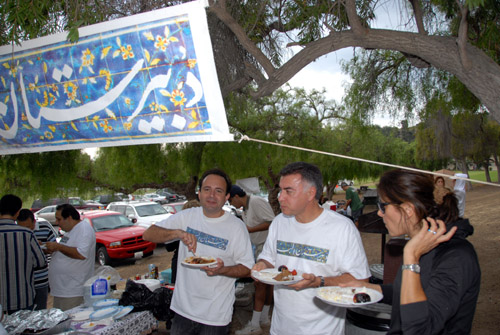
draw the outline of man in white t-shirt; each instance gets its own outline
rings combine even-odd
[[[235,294],[235,284],[236,278],[249,276],[254,262],[250,240],[245,224],[239,219],[223,210],[223,206],[228,199],[231,186],[231,180],[222,170],[214,169],[205,172],[200,179],[199,198],[201,207],[185,209],[147,229],[142,237],[146,240],[158,243],[178,240],[182,242],[179,246],[177,277],[173,298],[170,307],[175,313],[171,330],[172,335],[183,335],[208,333],[216,335],[229,334],[229,327],[232,317]],[[183,260],[195,253],[199,256],[210,256],[218,260],[215,265],[196,268],[184,264]]]
[[[345,308],[329,305],[315,298],[316,288],[324,286],[336,286],[340,283],[348,282],[354,278],[367,281],[370,276],[370,271],[359,233],[351,220],[339,214],[321,208],[318,203],[322,190],[322,176],[320,170],[312,164],[297,161],[286,166],[280,172],[281,179],[279,184],[281,191],[278,198],[282,211],[272,222],[264,248],[252,270],[260,271],[266,268],[276,268],[284,264],[290,270],[303,271],[303,280],[295,284],[287,286],[274,286],[274,308],[270,333],[291,335],[310,334],[344,334]]]
[[[255,258],[261,253],[268,234],[268,230],[271,223],[275,216],[270,204],[264,198],[253,195],[248,195],[240,186],[234,185],[231,188],[229,202],[237,208],[243,208],[243,218],[248,230],[252,244],[255,248]],[[270,306],[272,302],[273,286],[259,282],[255,282],[255,287],[254,304],[252,318],[244,328],[236,331],[236,335],[256,334],[262,331],[260,325],[269,325],[270,321],[269,316]]]
[[[53,254],[49,268],[49,277],[50,293],[54,298],[53,307],[63,310],[67,310],[82,304],[84,299],[84,284],[94,273],[96,241],[95,232],[90,223],[86,220],[81,220],[79,212],[71,204],[64,204],[56,206],[56,223],[66,232],[59,242],[46,242],[47,251]]]

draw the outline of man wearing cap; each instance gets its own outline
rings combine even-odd
[[[341,187],[346,193],[346,203],[344,207],[346,211],[349,205],[351,208],[351,216],[354,222],[357,222],[358,218],[362,215],[363,208],[364,206],[359,197],[358,194],[354,188],[348,186],[347,183],[343,182],[341,183]]]
[[[243,207],[243,213],[242,217],[250,234],[250,239],[255,249],[255,258],[261,253],[268,234],[268,230],[271,223],[275,216],[273,211],[269,203],[264,198],[253,195],[248,195],[240,186],[234,185],[231,188],[229,201],[231,205],[237,208]],[[255,288],[254,305],[252,318],[249,322],[243,329],[236,331],[237,335],[255,334],[261,332],[261,325],[270,325],[269,315],[270,305],[272,301],[272,286],[259,282],[255,282]]]

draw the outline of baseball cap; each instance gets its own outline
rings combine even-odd
[[[231,189],[230,190],[230,196],[231,198],[235,196],[236,195],[242,197],[246,195],[246,192],[240,187],[236,185],[232,185]]]
[[[342,182],[340,186],[343,187],[344,187],[348,186],[346,182]]]

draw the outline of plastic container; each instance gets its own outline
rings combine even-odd
[[[105,278],[100,276],[94,276],[85,282],[84,287],[84,303],[85,307],[91,307],[96,301],[109,298],[111,297],[111,290],[109,281]]]
[[[345,334],[348,335],[371,335],[386,334],[390,327],[391,306],[383,303],[375,303],[377,304],[368,305],[356,308],[348,308],[346,317]]]
[[[172,272],[171,268],[169,268],[161,272],[160,275],[165,281],[165,283],[171,283]]]

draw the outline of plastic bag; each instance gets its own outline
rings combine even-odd
[[[109,279],[110,285],[115,285],[122,279],[118,271],[112,267],[110,266],[104,265],[106,266],[101,266],[95,270],[94,275],[104,277]]]
[[[171,317],[170,305],[173,293],[170,289],[163,287],[158,288],[153,292],[145,285],[137,283],[132,280],[127,280],[126,287],[118,304],[125,306],[129,305],[134,307],[134,311],[142,311],[147,310],[151,311],[157,320],[162,321],[168,321]]]

